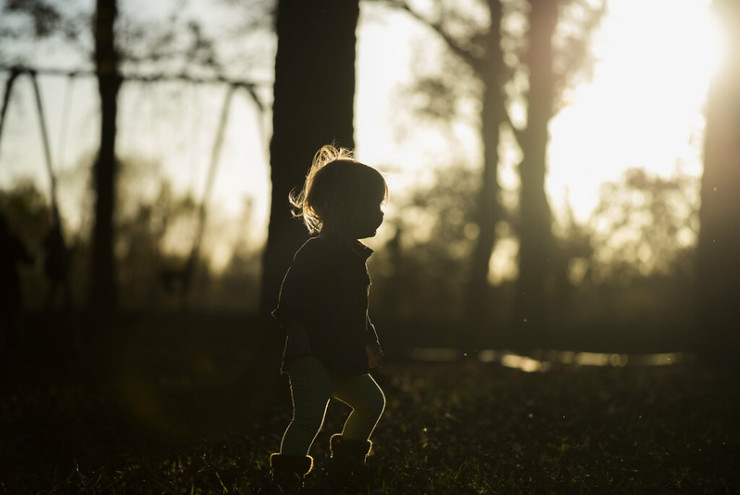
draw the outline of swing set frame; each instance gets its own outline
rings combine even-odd
[[[218,126],[211,152],[206,185],[199,205],[196,232],[189,256],[182,270],[172,271],[168,276],[182,279],[182,294],[185,299],[188,294],[190,281],[195,271],[207,221],[208,204],[210,200],[216,176],[233,97],[237,90],[243,89],[262,117],[266,108],[258,96],[258,89],[268,83],[230,79],[223,77],[194,77],[187,74],[128,74],[122,76],[122,82],[128,81],[141,83],[180,82],[201,85],[226,85],[227,89],[222,104]],[[0,65],[0,72],[9,73],[6,83],[0,114],[0,150],[1,150],[3,130],[13,89],[18,78],[24,75],[28,76],[32,84],[44,153],[46,169],[50,183],[50,198],[53,221],[62,229],[61,215],[57,198],[57,179],[52,160],[52,156],[42,97],[38,82],[38,76],[58,76],[67,77],[70,83],[78,77],[97,77],[97,72],[89,70],[77,70],[73,71],[50,68],[35,68],[17,65],[11,66]],[[267,140],[262,118],[258,119],[258,127],[263,145]],[[70,91],[68,87],[63,112],[67,115]]]

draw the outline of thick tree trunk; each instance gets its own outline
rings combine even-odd
[[[332,143],[346,147],[354,147],[354,112],[356,27],[359,15],[359,0],[281,0],[278,5],[277,20],[278,45],[275,70],[273,117],[273,134],[270,147],[272,194],[268,237],[264,255],[261,306],[263,313],[267,313],[276,305],[280,283],[295,251],[306,238],[306,230],[298,220],[292,219],[287,196],[292,189],[301,186],[314,154],[322,145]]]
[[[500,0],[489,0],[491,24],[488,34],[487,51],[478,68],[478,73],[483,83],[484,91],[482,100],[481,131],[483,150],[483,165],[476,214],[476,220],[479,232],[472,256],[470,279],[468,289],[466,315],[469,326],[480,327],[490,323],[492,313],[492,288],[489,283],[489,265],[496,238],[496,225],[500,218],[498,172],[499,159],[498,150],[500,139],[500,127],[504,119],[501,87],[504,67],[500,28],[502,13]]]
[[[734,360],[740,353],[740,305],[737,300],[740,293],[740,264],[737,259],[740,252],[740,208],[737,203],[740,196],[740,4],[733,0],[716,0],[715,4],[726,27],[728,56],[725,65],[712,86],[708,101],[706,115],[707,120],[704,147],[704,169],[701,189],[700,232],[697,251],[696,270],[696,310],[697,317],[695,329],[697,348],[707,359]]]
[[[114,225],[116,164],[115,151],[117,108],[117,97],[121,82],[119,71],[119,56],[116,49],[114,27],[117,14],[117,0],[97,0],[95,26],[95,57],[101,106],[101,124],[100,147],[94,166],[95,207],[92,243],[91,298],[92,310],[101,316],[116,309],[115,261],[114,256]]]
[[[548,318],[546,285],[553,242],[551,228],[551,214],[545,191],[546,155],[549,136],[548,125],[553,115],[554,99],[553,49],[552,40],[558,17],[558,0],[531,0],[530,5],[527,64],[529,71],[528,115],[523,150],[524,157],[520,167],[521,181],[519,231],[520,235],[519,260],[519,276],[516,308],[517,322],[523,330],[525,336],[536,338],[542,334]]]

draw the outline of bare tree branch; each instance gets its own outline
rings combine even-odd
[[[514,125],[510,112],[506,105],[506,96],[502,93],[500,98],[499,98],[501,115],[502,114],[506,123],[511,130],[520,148],[524,147],[526,136],[525,137],[526,130],[519,129],[518,127]]]
[[[473,68],[476,72],[480,72],[480,58],[475,56],[468,50],[463,47],[447,33],[441,23],[431,21],[412,8],[406,0],[373,0],[375,3],[384,4],[405,12],[413,18],[431,29],[446,43],[450,50],[462,60]]]

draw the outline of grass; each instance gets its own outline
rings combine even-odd
[[[530,374],[489,364],[466,361],[445,364],[395,363],[391,360],[376,376],[387,396],[387,408],[374,436],[374,454],[368,459],[374,480],[344,490],[349,493],[429,494],[438,493],[734,493],[740,489],[740,389],[730,378],[695,364],[660,367],[595,368],[583,367],[553,367],[549,372]],[[287,385],[273,369],[251,370],[245,365],[251,355],[246,339],[215,330],[205,336],[182,332],[176,340],[159,336],[156,330],[143,328],[115,345],[108,343],[71,359],[27,353],[3,361],[0,400],[0,493],[135,493],[179,494],[268,493],[268,455],[276,448],[290,415]],[[306,493],[342,493],[324,473],[330,434],[340,430],[347,406],[333,404],[312,451],[317,467],[307,482]]]

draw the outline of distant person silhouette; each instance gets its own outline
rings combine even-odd
[[[45,310],[47,314],[53,313],[58,292],[62,291],[63,303],[64,323],[57,326],[67,338],[66,344],[72,352],[78,352],[80,344],[80,329],[74,313],[74,303],[70,279],[70,260],[69,251],[63,235],[61,219],[58,211],[55,206],[52,211],[52,223],[43,241],[44,255],[43,269],[49,284],[45,304]]]
[[[0,213],[0,353],[7,352],[17,345],[20,334],[20,330],[22,310],[22,296],[21,283],[18,268],[18,263],[30,264],[34,262],[34,258],[20,239],[11,230],[4,214]]]
[[[302,191],[290,195],[290,202],[295,207],[294,215],[302,218],[310,233],[316,234],[297,251],[282,284],[278,305],[273,314],[287,334],[282,369],[289,375],[293,405],[293,417],[282,438],[280,453],[271,454],[270,462],[275,483],[282,490],[299,489],[314,463],[308,454],[314,440],[321,428],[329,399],[333,396],[353,408],[341,433],[330,437],[331,472],[339,481],[366,472],[365,460],[373,444],[369,439],[385,407],[385,396],[369,372],[378,366],[382,355],[375,329],[368,316],[369,278],[365,262],[373,251],[357,240],[374,236],[383,219],[382,205],[387,197],[387,184],[378,171],[353,159],[350,150],[324,146],[316,154]]]
[[[63,236],[61,224],[58,215],[55,210],[53,217],[53,222],[43,241],[44,255],[44,273],[49,283],[45,306],[47,312],[52,312],[57,293],[61,289],[63,292],[65,310],[70,312],[71,298],[69,282],[69,254]]]

